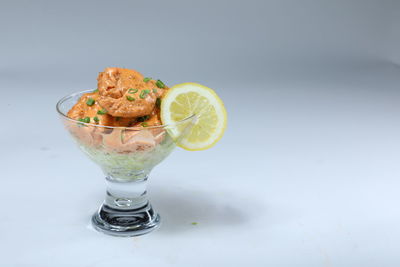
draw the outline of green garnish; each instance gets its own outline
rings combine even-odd
[[[80,118],[79,121],[82,122],[86,123],[90,123],[90,117],[86,117],[84,118]]]
[[[89,106],[92,106],[95,102],[95,100],[93,98],[89,97],[87,101],[86,100],[86,104]]]
[[[116,121],[120,121],[121,117],[116,117]]]
[[[156,106],[159,107],[161,106],[161,98],[157,98],[156,101]]]
[[[155,88],[151,91],[153,91],[153,93],[157,93],[157,89]]]
[[[151,80],[153,78],[147,77],[142,80],[147,83],[147,82]]]
[[[147,122],[143,122],[142,121],[141,126],[146,127],[148,127],[148,123]]]
[[[127,90],[129,91],[127,92],[132,94],[138,92],[138,89],[129,88],[131,89]]]
[[[193,225],[197,225],[199,223],[195,222],[190,223]]]
[[[96,89],[92,92],[95,93],[99,91],[100,90]]]
[[[140,98],[144,99],[150,92],[150,90],[146,89],[147,90],[142,90],[140,94]]]
[[[99,119],[96,115],[94,118],[93,116],[93,120],[97,123],[99,123]]]
[[[156,82],[156,86],[160,88],[165,88],[165,84],[160,80],[157,80]]]
[[[102,109],[98,111],[97,110],[97,114],[102,115],[107,114],[107,110],[103,108],[104,109]]]
[[[134,97],[130,96],[126,96],[126,99],[129,101],[133,101],[136,99]]]
[[[148,115],[146,115],[142,117],[138,117],[137,120],[137,121],[142,122],[143,122],[149,119],[150,116]]]

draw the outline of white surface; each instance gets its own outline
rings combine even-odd
[[[0,266],[86,266],[183,266],[344,266],[399,266],[400,222],[399,204],[400,170],[400,67],[389,62],[400,63],[400,1],[366,0],[278,0],[129,1],[20,1],[1,1],[0,16],[0,98],[1,102],[0,147],[1,180],[0,193]],[[64,130],[55,113],[55,102],[65,94],[94,87],[97,72],[108,66],[125,66],[162,79],[168,84],[193,81],[215,88],[227,105],[229,120],[226,135],[214,149],[201,152],[188,152],[178,149],[152,172],[148,190],[153,204],[162,216],[162,227],[151,235],[124,239],[106,236],[89,229],[90,217],[104,199],[105,182],[99,169],[81,153]]]
[[[226,135],[214,149],[201,152],[188,152],[178,149],[152,172],[148,190],[153,204],[162,216],[162,227],[154,233],[136,238],[114,238],[92,231],[88,227],[90,216],[103,201],[105,185],[100,170],[81,153],[58,122],[54,107],[56,101],[61,97],[60,91],[51,91],[55,84],[47,83],[2,82],[10,93],[3,95],[2,103],[7,103],[1,130],[1,164],[2,168],[0,238],[0,266],[275,266],[399,266],[398,249],[400,234],[399,194],[400,124],[400,68],[386,63],[370,63],[308,73],[297,77],[289,73],[290,81],[283,77],[266,78],[265,83],[251,84],[214,85],[226,103],[230,120]],[[239,99],[229,97],[229,88],[239,91],[243,88],[253,88],[259,96]],[[79,84],[72,86],[65,84],[65,93],[81,89]]]

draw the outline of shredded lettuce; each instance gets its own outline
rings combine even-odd
[[[118,179],[130,180],[141,179],[148,174],[151,169],[159,163],[171,153],[175,146],[174,140],[167,134],[163,141],[152,149],[144,151],[137,151],[129,153],[122,153],[110,152],[101,147],[91,147],[83,144],[79,144],[80,148],[96,163],[101,166],[106,175],[112,176]]]

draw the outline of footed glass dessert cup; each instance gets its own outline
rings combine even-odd
[[[154,230],[160,225],[160,217],[154,210],[149,202],[146,189],[149,174],[154,167],[168,156],[175,147],[177,142],[187,134],[195,121],[196,116],[191,116],[171,125],[166,125],[146,127],[111,127],[87,123],[69,118],[67,113],[83,94],[91,91],[83,91],[66,96],[57,103],[57,110],[66,129],[72,136],[82,151],[93,161],[100,166],[106,177],[106,196],[104,202],[99,209],[92,217],[92,224],[95,229],[106,234],[117,236],[135,236],[145,234]]]

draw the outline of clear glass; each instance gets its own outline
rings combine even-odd
[[[81,122],[67,117],[67,113],[83,94],[91,91],[83,91],[63,97],[57,104],[57,110],[66,129],[72,136],[80,148],[89,158],[100,166],[106,177],[106,199],[99,209],[92,217],[92,224],[96,230],[115,236],[135,236],[145,234],[157,228],[160,224],[160,217],[154,210],[148,200],[146,188],[149,175],[152,169],[170,154],[175,147],[177,142],[189,132],[197,117],[193,115],[172,125],[166,125],[150,127],[111,127]]]

